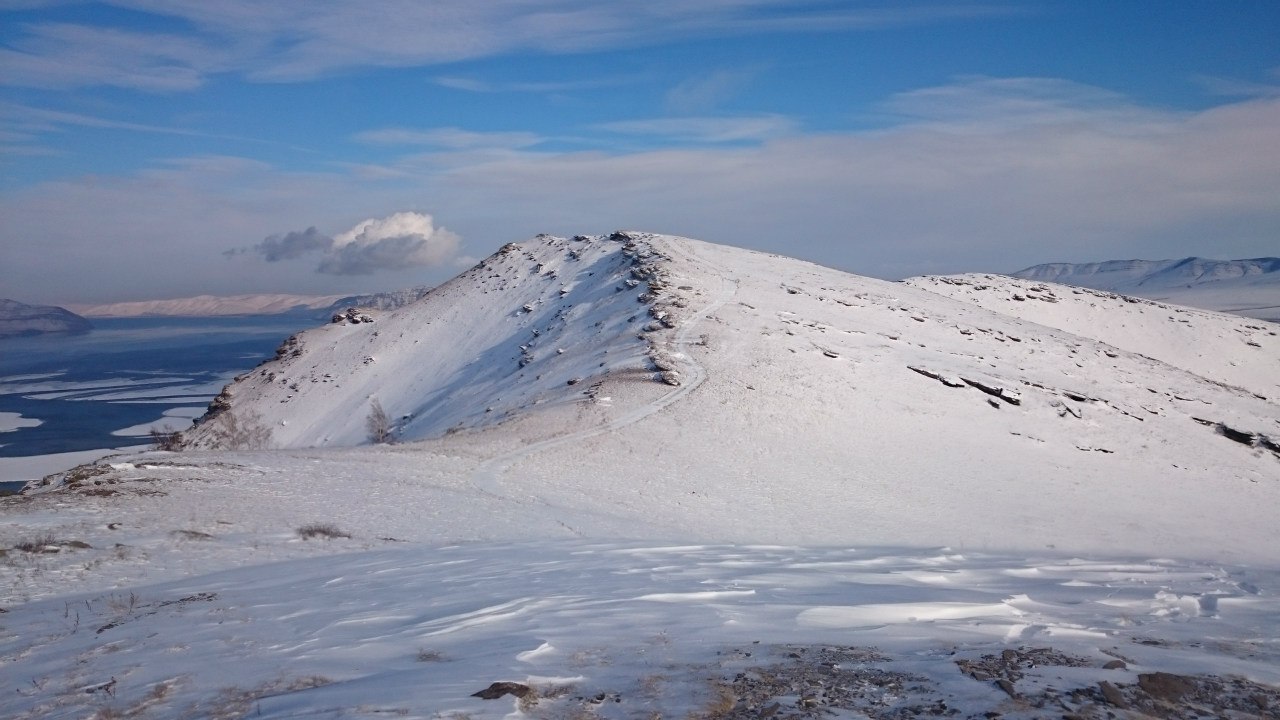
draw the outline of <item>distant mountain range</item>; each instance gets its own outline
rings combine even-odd
[[[1045,263],[1012,273],[1013,277],[1072,285],[1273,321],[1280,321],[1280,258],[1274,257],[1234,260],[1219,260],[1189,257],[1175,260],[1118,260],[1085,264]]]
[[[61,307],[37,305],[29,305],[10,299],[0,299],[0,337],[25,336],[45,334],[73,334],[89,331],[92,326],[86,319]]]
[[[384,310],[396,308],[414,301],[426,294],[430,288],[417,287],[398,291],[347,296],[339,295],[313,296],[282,294],[251,294],[228,296],[203,295],[189,298],[126,302],[95,305],[68,305],[76,311],[87,317],[142,317],[173,316],[196,317],[245,315],[268,315],[295,312],[313,313],[317,316],[354,306]]]

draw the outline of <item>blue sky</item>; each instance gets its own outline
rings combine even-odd
[[[343,293],[439,282],[505,243],[542,232],[595,234],[622,228],[653,230],[787,254],[863,274],[892,278],[925,273],[1014,270],[1038,262],[1186,256],[1253,257],[1280,251],[1280,2],[880,2],[781,0],[603,2],[599,0],[367,1],[134,0],[100,3],[0,0],[0,294],[28,302],[72,303],[250,292]]]

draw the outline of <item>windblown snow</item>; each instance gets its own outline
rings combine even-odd
[[[276,358],[231,383],[188,437],[192,450],[119,456],[31,483],[22,497],[1,501],[5,615],[0,615],[0,714],[17,717],[244,717],[883,717],[1184,716],[1264,717],[1280,706],[1280,562],[1280,339],[1274,324],[1039,282],[971,275],[889,283],[766,254],[641,232],[513,243],[417,302],[397,310],[346,313],[285,343]],[[394,445],[369,445],[379,406]]]

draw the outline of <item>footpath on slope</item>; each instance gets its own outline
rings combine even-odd
[[[704,277],[713,278],[719,283],[711,302],[692,313],[681,322],[673,341],[676,357],[685,360],[680,384],[661,396],[624,413],[601,425],[545,439],[505,453],[482,463],[472,474],[472,482],[478,490],[494,497],[515,498],[504,490],[502,475],[521,460],[529,456],[606,433],[618,431],[651,416],[687,396],[700,386],[707,378],[707,370],[694,357],[691,351],[691,337],[702,321],[729,302],[737,292],[736,282],[728,278],[712,264],[697,254],[688,244],[667,239],[661,250],[710,271]],[[535,497],[536,501],[549,507],[556,507],[541,497]],[[580,534],[568,525],[564,526],[576,535]]]

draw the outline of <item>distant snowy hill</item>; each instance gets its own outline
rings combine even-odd
[[[1191,257],[1177,260],[1132,260],[1082,264],[1050,263],[1035,266],[1013,273],[1014,277],[1079,286],[1280,322],[1280,258],[1274,257],[1226,261]]]
[[[338,295],[312,296],[281,294],[252,294],[229,296],[204,295],[195,297],[164,300],[138,301],[93,305],[71,305],[83,315],[93,317],[176,316],[193,317],[276,314],[311,310],[315,311],[317,318],[329,312],[354,306],[390,309],[413,301],[425,294],[430,288],[420,287],[397,291],[348,296]]]
[[[0,299],[0,337],[24,336],[46,334],[66,334],[86,332],[91,329],[91,324],[84,318],[61,307],[49,306],[29,305],[9,299]]]
[[[1267,322],[1040,281],[979,274],[883,282],[773,255],[640,232],[515,243],[400,309],[352,311],[289,339],[271,360],[229,384],[179,452],[130,452],[31,482],[19,497],[0,501],[1,716],[8,717],[679,718],[1271,717],[1280,705],[1280,521],[1280,328]],[[370,444],[385,431],[396,444]]]

